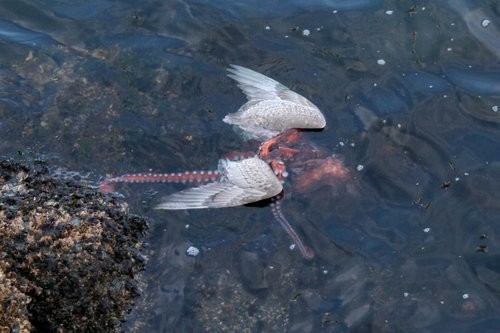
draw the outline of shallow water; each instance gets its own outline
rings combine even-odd
[[[271,4],[267,1],[143,1],[139,4],[125,1],[21,1],[0,3],[0,155],[40,156],[63,168],[93,174],[96,180],[107,175],[149,171],[170,172],[216,168],[218,157],[250,146],[220,119],[244,103],[245,98],[224,71],[231,62],[263,72],[312,100],[326,115],[327,129],[305,134],[314,144],[342,158],[351,171],[353,191],[343,191],[327,185],[305,194],[290,191],[282,209],[317,255],[313,261],[303,261],[272,217],[269,207],[243,207],[217,210],[166,212],[151,209],[161,197],[181,187],[172,185],[129,184],[117,187],[134,212],[150,217],[149,264],[143,276],[143,294],[126,322],[127,331],[172,332],[443,332],[494,332],[500,330],[500,230],[497,223],[500,217],[500,106],[499,25],[500,7],[496,1],[291,1]],[[202,251],[197,257],[186,256],[186,249],[193,244]]]

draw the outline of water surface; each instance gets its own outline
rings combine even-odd
[[[325,185],[308,194],[289,193],[282,209],[317,255],[313,261],[304,261],[278,226],[268,207],[242,207],[220,210],[165,212],[151,209],[162,196],[180,188],[172,185],[123,185],[118,188],[134,212],[149,217],[152,231],[149,236],[149,264],[143,275],[143,294],[125,324],[128,331],[171,332],[494,332],[500,330],[500,230],[498,224],[500,213],[500,132],[499,4],[495,1],[232,1],[53,1],[22,0],[0,4],[0,154],[44,157],[59,167],[91,174],[97,180],[105,176],[144,171],[167,172],[215,168],[221,155],[249,147],[221,118],[236,109],[246,100],[224,70],[232,62],[263,72],[309,98],[324,112],[328,124],[324,131],[305,134],[312,142],[345,160],[357,190],[344,192]],[[186,249],[193,244],[202,251],[197,257],[186,256]]]

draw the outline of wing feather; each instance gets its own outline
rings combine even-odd
[[[238,86],[245,94],[248,100],[259,100],[280,99],[278,93],[289,90],[287,87],[277,81],[250,69],[240,66],[232,64],[228,71],[231,73],[227,75],[238,82]]]
[[[198,187],[191,188],[181,191],[166,197],[154,208],[169,210],[192,209],[215,208],[231,207],[243,205],[249,203],[255,202],[269,198],[279,193],[269,192],[264,189],[254,188],[242,188],[236,185],[229,183],[212,183]]]

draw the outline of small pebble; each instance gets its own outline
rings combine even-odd
[[[496,113],[497,112],[500,110],[500,106],[496,105],[492,106],[491,110]]]
[[[431,228],[427,227],[422,230],[426,233],[427,233],[431,231]]]
[[[392,10],[387,10],[385,13],[385,14],[390,15],[391,15],[395,12]]]
[[[362,171],[364,168],[364,166],[360,164],[356,167],[357,172],[358,171]]]
[[[304,29],[302,32],[303,35],[305,36],[309,36],[310,34],[310,30],[308,29]]]
[[[469,294],[466,293],[462,295],[463,300],[464,299],[468,299],[469,298]]]
[[[199,249],[193,246],[190,246],[186,251],[187,255],[189,256],[193,256],[193,257],[198,255],[200,251],[199,250]]]
[[[486,19],[484,19],[481,23],[482,27],[485,28],[491,23],[490,20]]]
[[[385,65],[386,63],[384,59],[378,59],[377,62],[378,65]]]

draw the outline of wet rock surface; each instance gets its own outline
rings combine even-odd
[[[126,205],[96,192],[94,188],[74,174],[53,174],[45,163],[40,161],[19,163],[8,160],[0,160],[0,309],[0,331],[32,332],[111,332],[120,330],[120,324],[139,292],[137,274],[144,267],[145,261],[141,253],[143,247],[142,238],[147,228],[145,219],[128,214]]]

